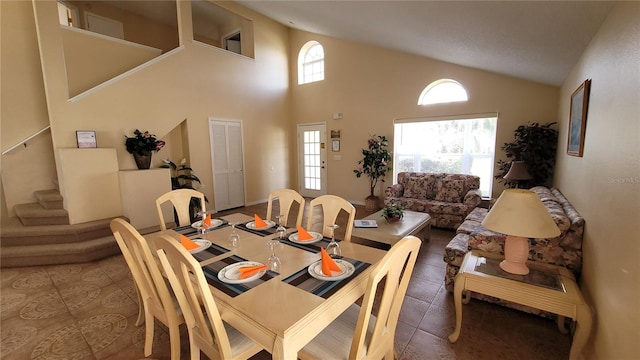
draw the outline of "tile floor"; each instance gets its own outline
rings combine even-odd
[[[138,306],[134,284],[122,256],[114,256],[90,263],[4,269],[0,270],[0,331],[1,335],[0,359],[143,359],[144,326],[135,326]],[[446,337],[453,331],[455,319],[453,296],[444,289],[443,281],[445,265],[442,259],[445,245],[454,235],[453,231],[434,228],[430,240],[423,244],[401,312],[396,337],[396,349],[400,360],[429,359],[543,359],[547,360],[568,358],[571,336],[560,334],[553,321],[495,305],[475,300],[464,306],[463,329],[457,344],[450,344]],[[153,359],[168,359],[169,346],[167,330],[161,325],[156,325]],[[266,213],[266,206],[261,204],[231,211],[245,213],[249,215]],[[183,358],[188,358],[188,338],[183,327],[181,343]],[[361,206],[357,206],[357,219],[369,214]],[[252,359],[270,359],[269,353],[261,352]]]

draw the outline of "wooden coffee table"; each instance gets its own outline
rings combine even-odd
[[[423,230],[424,239],[429,239],[430,235],[431,218],[429,214],[421,212],[409,211],[405,210],[403,218],[399,222],[389,223],[382,217],[382,210],[377,212],[366,217],[361,220],[376,220],[378,228],[368,228],[354,227],[352,234],[353,236],[392,246],[399,240],[408,235],[416,235]]]
[[[457,341],[461,331],[462,317],[462,305],[470,300],[469,290],[553,313],[558,315],[558,329],[565,334],[564,317],[571,317],[576,323],[569,359],[576,360],[580,358],[582,350],[589,337],[592,324],[591,308],[585,301],[573,276],[566,268],[538,262],[527,262],[531,272],[526,275],[516,275],[505,272],[499,267],[499,263],[503,258],[495,254],[478,251],[474,251],[466,254],[459,272],[456,276],[454,288],[454,299],[456,314],[456,326],[454,332],[449,336],[449,340],[453,343]],[[467,297],[461,298],[464,292]]]

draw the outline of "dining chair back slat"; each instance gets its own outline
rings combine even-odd
[[[299,206],[295,225],[296,227],[301,225],[304,211],[305,203],[304,197],[294,190],[288,189],[281,189],[271,192],[269,195],[267,207],[266,219],[272,220],[273,204],[277,198],[279,205],[279,214],[283,216],[282,223],[285,227],[288,223],[288,220],[293,203],[297,202]]]
[[[343,241],[350,241],[355,217],[356,209],[350,202],[340,197],[333,195],[322,195],[311,200],[309,204],[307,219],[307,230],[312,229],[315,223],[317,223],[317,211],[316,207],[321,207],[323,219],[322,220],[322,229],[319,231],[325,236],[331,236],[330,230],[326,226],[336,224],[337,218],[341,211],[345,211],[348,216],[346,223],[342,224],[345,228]]]
[[[192,198],[200,199],[200,205],[201,211],[206,211],[205,200],[204,194],[192,189],[177,189],[167,192],[156,199],[156,204],[161,230],[166,230],[166,220],[164,217],[162,209],[162,205],[167,202],[171,202],[172,205],[178,218],[179,226],[189,225],[191,223],[189,207]]]
[[[140,311],[144,311],[145,331],[145,356],[151,356],[154,333],[154,319],[156,318],[168,327],[170,333],[171,353],[171,359],[180,359],[180,342],[179,325],[185,322],[180,310],[176,308],[173,298],[155,261],[147,242],[132,225],[120,218],[111,220],[110,227],[126,262],[133,276],[141,303]]]
[[[247,359],[262,350],[260,346],[234,328],[223,321],[201,267],[195,259],[179,242],[167,235],[161,235],[153,239],[160,262],[171,285],[184,315],[189,335],[191,360],[200,359],[200,351],[204,352],[210,359]]]

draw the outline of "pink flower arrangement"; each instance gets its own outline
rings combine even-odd
[[[128,137],[125,135],[126,140],[125,141],[126,148],[129,153],[147,156],[151,155],[151,151],[159,151],[165,146],[166,142],[162,140],[158,140],[155,135],[152,134],[148,131],[142,132],[137,129],[134,132],[135,137]]]

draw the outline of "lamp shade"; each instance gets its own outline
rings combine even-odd
[[[516,189],[504,190],[481,224],[486,228],[493,231],[508,235],[530,238],[552,238],[560,235],[560,231],[536,193],[530,190]]]
[[[528,170],[525,161],[512,161],[510,168],[506,175],[502,178],[509,180],[527,180],[532,179],[532,177]]]

